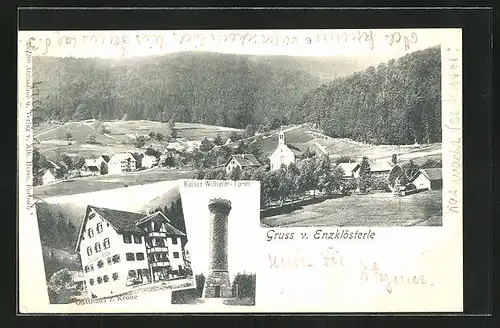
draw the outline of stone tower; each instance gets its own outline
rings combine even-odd
[[[210,217],[211,221],[210,226],[209,268],[209,272],[205,282],[204,295],[207,298],[228,298],[232,297],[232,292],[228,269],[228,215],[231,209],[231,202],[225,199],[215,198],[210,201],[208,206],[210,211]]]

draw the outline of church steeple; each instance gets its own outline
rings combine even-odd
[[[278,135],[278,145],[285,145],[285,134],[282,129],[281,129]]]

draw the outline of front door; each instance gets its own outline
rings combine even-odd
[[[215,296],[216,298],[220,298],[221,296],[221,287],[219,286],[215,286]]]

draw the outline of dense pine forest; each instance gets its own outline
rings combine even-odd
[[[296,70],[289,66],[282,66],[250,56],[209,53],[182,53],[144,58],[114,60],[38,57],[34,59],[34,81],[38,82],[39,102],[34,114],[36,121],[54,120],[61,121],[81,120],[93,118],[101,120],[124,119],[142,119],[166,122],[170,120],[242,128],[251,123],[260,130],[273,129],[282,125],[306,122],[315,123],[332,137],[346,137],[373,144],[404,144],[441,142],[441,108],[440,47],[435,47],[412,53],[398,59],[333,79],[328,83],[321,83],[317,73],[309,73],[298,64]]]
[[[375,68],[371,67],[366,70],[348,76],[335,79],[328,85],[323,85],[304,96],[294,113],[296,122],[315,122],[331,137],[346,137],[373,144],[395,144],[432,143],[441,141],[441,76],[440,49],[437,47],[412,53],[396,60],[392,60],[387,63],[382,63]]]

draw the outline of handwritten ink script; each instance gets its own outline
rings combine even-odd
[[[318,229],[314,233],[311,237],[315,240],[330,240],[349,239],[364,240],[368,239],[371,240],[375,238],[375,232],[370,229],[366,231],[361,230],[357,229],[356,230],[344,229],[337,229],[333,231],[329,231]],[[276,240],[293,240],[295,239],[308,240],[310,235],[306,232],[301,232],[298,234],[295,232],[279,232],[273,229],[267,231],[266,237],[268,242]]]
[[[290,31],[289,33],[278,33],[265,31],[261,32],[225,32],[221,31],[207,32],[186,31],[147,33],[132,33],[101,32],[89,34],[70,33],[66,34],[59,32],[52,36],[34,37],[31,41],[33,53],[37,55],[51,55],[54,49],[71,49],[100,46],[113,47],[119,50],[122,56],[126,56],[128,49],[139,48],[146,50],[159,50],[180,46],[196,49],[220,45],[245,46],[304,47],[317,45],[322,46],[341,46],[348,45],[359,46],[363,49],[370,50],[380,47],[404,47],[404,51],[411,50],[413,45],[418,44],[418,36],[416,32],[408,31],[381,32],[374,30],[346,30],[342,31],[299,33]]]
[[[461,91],[460,84],[461,86],[461,59],[460,61],[461,52],[459,48],[444,48],[445,63],[443,74],[447,83],[443,89],[443,101],[447,109],[447,119],[443,122],[449,136],[449,141],[447,149],[451,156],[451,181],[453,186],[459,186],[462,182],[462,139],[461,130],[462,126],[461,115],[461,108],[458,103]],[[446,209],[449,213],[459,213],[460,196],[457,188],[453,187],[449,189],[447,194]]]
[[[299,249],[287,254],[268,253],[269,269],[311,269],[314,271],[320,268],[345,270],[349,266],[353,266],[341,252],[333,247],[329,247],[323,250],[315,252]],[[388,293],[392,294],[396,285],[428,285],[432,286],[424,274],[404,274],[394,275],[383,271],[378,263],[373,261],[369,266],[360,261],[359,272],[359,279],[362,283],[375,284],[382,284]]]

